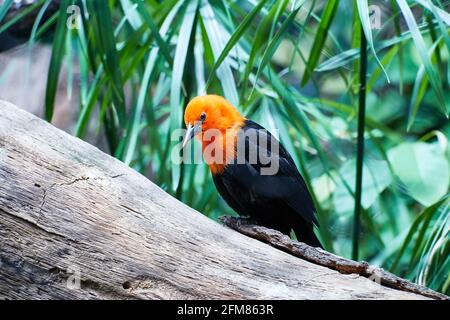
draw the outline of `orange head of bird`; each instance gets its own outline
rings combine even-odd
[[[187,130],[183,143],[183,147],[194,137],[211,129],[218,130],[224,134],[229,129],[239,127],[243,124],[245,119],[234,106],[223,97],[216,95],[197,96],[189,102],[186,108],[184,118]]]

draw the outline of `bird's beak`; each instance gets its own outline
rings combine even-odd
[[[202,124],[199,120],[194,126],[190,123],[188,123],[187,130],[185,136],[183,140],[182,148],[184,148],[191,139],[197,134],[201,132],[202,128]]]

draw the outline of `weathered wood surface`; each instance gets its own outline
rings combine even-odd
[[[125,165],[88,144],[63,132],[8,103],[0,101],[0,299],[109,299],[148,299],[232,299],[425,299],[425,296],[384,287],[360,275],[343,273],[308,262],[234,231],[211,220],[173,198],[151,182]]]

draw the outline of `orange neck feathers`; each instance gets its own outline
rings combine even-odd
[[[204,159],[209,166],[213,175],[223,172],[226,165],[235,159],[236,155],[236,137],[238,132],[245,123],[245,119],[232,104],[222,97],[214,95],[207,95],[194,98],[188,105],[185,112],[185,121],[187,126],[189,124],[194,125],[201,121],[201,134],[195,136],[201,140]],[[203,115],[204,120],[201,120]]]
[[[233,162],[236,157],[236,147],[238,131],[242,128],[244,122],[240,122],[231,128],[217,135],[209,136],[206,134],[202,136],[202,148],[205,161],[208,165],[213,175],[219,174],[223,172],[227,164]]]

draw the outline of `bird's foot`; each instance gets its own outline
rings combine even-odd
[[[242,226],[247,225],[261,225],[258,221],[252,218],[248,217],[239,217],[225,216],[221,216],[219,219],[223,224],[228,225]]]

